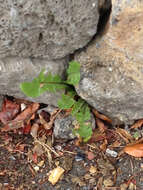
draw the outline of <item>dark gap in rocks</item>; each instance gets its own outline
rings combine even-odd
[[[69,61],[74,60],[74,55],[77,53],[79,53],[83,51],[87,51],[86,50],[95,40],[99,38],[99,39],[102,38],[103,35],[107,33],[109,26],[110,15],[112,11],[112,0],[99,0],[99,5],[98,3],[99,11],[99,21],[97,26],[97,30],[96,33],[88,43],[83,47],[78,49],[73,53],[69,55]]]
[[[111,0],[100,0],[99,3],[99,16],[100,14],[99,21],[97,27],[97,29],[96,36],[101,35],[101,36],[105,34],[108,30],[108,24],[110,16],[112,9],[112,4]]]
[[[39,109],[42,109],[48,107],[48,105],[44,103],[40,103],[40,105]]]
[[[39,41],[42,41],[43,37],[43,34],[41,33],[39,33]]]
[[[9,100],[14,101],[15,98],[13,96],[7,95],[3,95],[3,99],[5,99],[5,98]]]
[[[73,53],[69,55],[69,62],[73,60],[74,60],[74,53]]]

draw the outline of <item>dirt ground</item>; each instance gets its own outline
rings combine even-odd
[[[123,152],[123,148],[133,140],[137,142],[138,140],[142,141],[142,130],[137,128],[137,129],[130,130],[130,128],[127,129],[123,126],[117,127],[110,125],[108,129],[102,126],[96,126],[101,130],[95,129],[94,134],[90,141],[86,143],[81,142],[80,139],[77,139],[69,141],[64,141],[60,139],[53,139],[51,135],[46,136],[46,142],[45,139],[45,133],[41,132],[37,141],[29,134],[25,134],[22,129],[4,132],[0,132],[0,190],[12,190],[10,189],[19,190],[63,190],[143,190],[143,159],[134,157]],[[52,184],[49,179],[53,170],[58,168],[62,169],[62,173],[55,184]],[[104,126],[108,126],[103,120]],[[56,178],[56,173],[52,178]],[[1,129],[4,127],[1,123]],[[138,136],[134,136],[137,132]]]
[[[133,158],[128,155],[125,155],[120,158],[114,158],[107,156],[93,148],[92,148],[87,145],[80,147],[73,146],[73,142],[69,142],[67,148],[65,143],[58,146],[68,150],[69,153],[65,151],[65,153],[59,157],[53,159],[53,160],[50,166],[49,162],[45,153],[38,161],[39,164],[41,160],[44,160],[44,164],[37,169],[35,168],[37,164],[32,161],[28,160],[28,152],[33,149],[32,138],[30,135],[25,135],[5,134],[7,137],[7,139],[10,138],[9,142],[4,141],[5,136],[1,134],[0,143],[0,187],[2,190],[11,189],[40,190],[40,189],[47,190],[76,190],[109,189],[122,189],[136,189],[140,190],[143,189],[143,177],[142,159],[137,159]],[[56,164],[58,164],[66,170],[64,174],[57,184],[53,186],[48,180],[48,172],[52,169],[56,167]],[[25,145],[24,152],[16,149],[17,144],[21,144],[21,143]],[[95,157],[91,160],[88,159],[87,152],[89,151],[94,153]],[[69,150],[71,145],[72,151]],[[121,188],[123,186],[126,188]],[[92,145],[94,147],[93,142]]]

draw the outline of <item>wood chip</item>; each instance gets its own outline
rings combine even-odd
[[[49,179],[50,184],[51,182],[53,186],[54,185],[57,183],[64,172],[66,170],[62,169],[64,168],[58,167],[56,168],[51,171],[50,170],[50,175],[48,181]]]
[[[106,116],[102,114],[99,113],[96,109],[92,109],[92,111],[96,117],[103,120],[109,122],[107,123],[112,123],[112,120]]]

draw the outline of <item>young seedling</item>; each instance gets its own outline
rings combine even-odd
[[[80,65],[79,63],[75,61],[71,61],[67,70],[67,80],[63,81],[59,75],[52,75],[51,73],[45,74],[45,70],[42,70],[38,76],[31,81],[33,82],[25,82],[21,83],[20,87],[23,93],[27,96],[34,97],[32,98],[37,97],[41,95],[43,93],[47,91],[55,93],[57,91],[63,89],[65,89],[66,93],[61,95],[63,96],[61,98],[58,102],[58,107],[61,109],[71,109],[71,115],[76,118],[77,121],[80,127],[75,129],[74,128],[73,133],[82,138],[84,142],[86,142],[91,138],[92,132],[91,124],[89,124],[90,116],[90,110],[88,104],[82,99],[78,96],[76,92],[74,87],[79,84],[80,78]],[[75,97],[79,97],[77,98],[75,100]]]

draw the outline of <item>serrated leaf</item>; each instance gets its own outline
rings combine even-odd
[[[40,94],[39,88],[40,90],[40,83],[36,80],[31,81],[33,82],[25,82],[21,83],[20,87],[23,93],[27,96],[33,97],[37,97],[41,95]]]
[[[81,108],[78,113],[75,114],[76,120],[80,123],[82,123],[86,121],[90,120],[90,111],[88,105],[85,103]]]
[[[79,100],[75,102],[74,106],[73,106],[71,114],[74,116],[80,111],[85,102],[85,101],[80,98]]]
[[[69,96],[64,94],[63,93],[62,97],[58,102],[58,107],[61,109],[68,109],[72,107],[75,102],[75,100]]]
[[[84,142],[86,142],[91,138],[92,134],[92,129],[90,125],[82,124],[84,125],[80,125],[80,128],[75,130],[74,131],[75,135],[76,133],[80,135],[80,137],[82,137]]]
[[[82,109],[82,111],[84,114],[84,119],[85,121],[90,120],[91,116],[89,107],[87,103],[85,103]]]
[[[42,69],[42,70],[38,76],[37,78],[34,78],[40,82],[40,83],[44,81],[45,77],[45,73],[44,75],[45,69]]]
[[[37,77],[31,82],[25,82],[20,85],[20,87],[24,94],[26,94],[28,96],[33,97],[37,97],[39,96],[46,91],[55,92],[58,90],[63,89],[65,89],[67,86],[58,75],[53,75],[50,73],[46,75],[44,74],[44,70],[42,70],[38,76],[39,77]]]
[[[58,90],[60,90],[66,88],[67,86],[68,85],[64,84],[60,76],[58,75],[53,75],[50,73],[46,76],[45,77],[45,78],[43,82],[44,86],[43,84],[43,87],[40,88],[42,88],[41,91],[45,91],[56,92]]]
[[[71,97],[72,98],[73,98],[77,95],[76,91],[71,87],[69,85],[66,89],[67,93],[67,95]]]
[[[67,83],[73,85],[77,85],[79,83],[80,79],[80,64],[78,62],[74,61],[73,61],[69,63],[69,66],[67,72],[68,76],[67,81]]]

